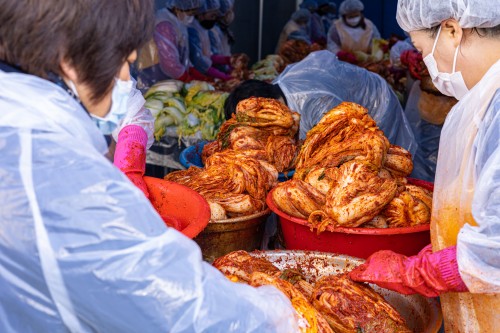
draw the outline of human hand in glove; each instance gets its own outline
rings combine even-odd
[[[116,129],[111,133],[116,142],[119,142],[119,134],[122,130],[124,128],[129,125],[137,125],[143,129],[147,136],[146,148],[150,148],[154,141],[154,118],[149,110],[144,107],[145,100],[141,92],[135,88],[136,83],[134,79],[134,86],[130,93],[127,105],[127,113]]]
[[[353,281],[374,283],[381,287],[399,292],[407,295],[416,293],[421,294],[427,297],[436,297],[442,293],[449,292],[466,292],[468,290],[459,273],[456,255],[456,246],[450,247],[433,253],[430,245],[421,250],[418,255],[409,257],[386,250],[377,252],[371,255],[364,264],[357,267],[348,274]]]
[[[231,61],[231,57],[230,56],[226,56],[214,54],[211,57],[212,64],[219,65],[230,65]]]
[[[146,148],[148,137],[143,128],[137,125],[128,125],[121,130],[118,136],[114,158],[114,165],[118,167],[129,179],[137,187],[149,198],[147,187],[143,179],[146,165]]]
[[[211,77],[220,79],[224,81],[228,81],[233,78],[229,75],[224,73],[213,67],[210,67],[208,71],[207,70],[207,75],[211,76]]]

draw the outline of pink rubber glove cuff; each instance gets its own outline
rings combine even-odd
[[[218,65],[229,65],[230,63],[230,59],[232,59],[228,56],[218,55],[215,54],[211,56],[212,63]]]
[[[409,257],[390,251],[380,251],[373,254],[368,258],[366,262],[353,270],[350,274],[351,279],[357,281],[375,283],[381,287],[396,291],[405,294],[413,294],[418,293],[428,297],[435,297],[445,292],[460,292],[467,291],[467,288],[463,282],[458,271],[456,256],[456,247],[452,247],[433,253],[430,245],[420,251],[418,255]]]
[[[118,141],[116,147],[114,159],[114,164],[148,197],[149,195],[146,184],[142,178],[145,172],[146,156],[147,134],[142,127],[135,125],[128,125],[121,130],[118,136]]]
[[[226,81],[230,80],[232,77],[229,75],[225,74],[222,72],[213,67],[212,67],[207,71],[207,75],[216,78]]]
[[[439,256],[438,268],[440,272],[442,277],[451,290],[459,292],[465,292],[469,290],[461,278],[459,271],[457,257],[457,252],[456,245],[436,252],[433,254]]]
[[[121,169],[126,168],[131,168],[143,170],[145,169],[145,161],[135,159],[132,157],[143,157],[145,158],[145,154],[137,154],[136,150],[140,150],[145,151],[147,143],[147,134],[141,126],[133,125],[128,125],[121,130],[118,136],[118,140],[114,158],[114,165]],[[130,156],[131,151],[134,151],[134,155]],[[137,156],[139,155],[144,155],[144,156]]]

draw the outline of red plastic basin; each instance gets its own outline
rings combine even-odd
[[[144,177],[150,195],[149,199],[152,204],[164,221],[167,226],[172,227],[181,232],[189,238],[194,238],[206,227],[210,219],[210,208],[206,200],[199,194],[193,190],[185,186],[158,178],[148,177]]]
[[[297,250],[318,251],[344,254],[361,258],[367,258],[373,253],[380,250],[389,250],[409,256],[417,254],[421,249],[430,243],[430,224],[411,227],[377,229],[375,228],[359,228],[337,227],[328,226],[326,230],[318,235],[315,228],[312,232],[308,221],[303,219],[291,216],[279,210],[272,199],[273,189],[268,195],[266,199],[266,203],[271,210],[278,215],[284,238],[286,249]],[[409,179],[409,183],[421,186],[429,190],[433,190],[433,184],[426,181]]]

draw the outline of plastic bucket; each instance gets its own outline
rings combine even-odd
[[[214,221],[210,221],[205,229],[194,239],[198,244],[202,251],[203,258],[207,261],[211,262],[217,258],[233,251],[239,250],[252,251],[260,248],[262,240],[266,220],[270,213],[269,209],[258,213],[246,216],[223,220]]]
[[[150,195],[149,199],[153,206],[162,218],[167,226],[172,227],[181,232],[189,238],[194,238],[207,226],[211,215],[209,206],[206,200],[198,193],[185,186],[158,178],[148,177],[144,177]]]
[[[276,206],[272,198],[273,189],[268,195],[266,199],[266,203],[271,210],[278,215],[282,230],[286,249],[297,250],[319,251],[344,254],[361,258],[368,258],[372,253],[382,250],[389,250],[409,256],[417,254],[421,249],[430,243],[430,226],[429,224],[412,227],[390,228],[379,229],[375,228],[359,228],[337,227],[328,226],[326,230],[318,235],[316,230],[311,231],[308,221],[300,218],[294,217],[283,212]],[[410,183],[424,187],[430,190],[434,187],[432,184],[424,181],[409,179]]]

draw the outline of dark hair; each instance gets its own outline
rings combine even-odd
[[[477,33],[478,36],[482,38],[496,38],[500,37],[500,25],[497,25],[497,26],[489,28],[472,28],[471,30],[471,34]],[[431,38],[435,38],[439,29],[440,25],[440,24],[428,29],[424,29],[424,31],[428,32]]]
[[[22,0],[10,1],[0,0],[0,60],[20,68],[27,73],[45,78],[51,73],[62,75],[61,61],[64,60],[76,70],[80,81],[90,87],[92,101],[99,101],[108,93],[117,74],[129,55],[150,39],[154,25],[154,9],[152,0],[48,0],[38,1]]]
[[[274,85],[263,81],[255,80],[246,80],[233,90],[228,97],[225,102],[224,109],[226,119],[230,119],[232,114],[235,113],[237,104],[242,100],[252,97],[261,97],[277,99],[282,98],[287,103],[286,97],[281,89],[278,85]]]

